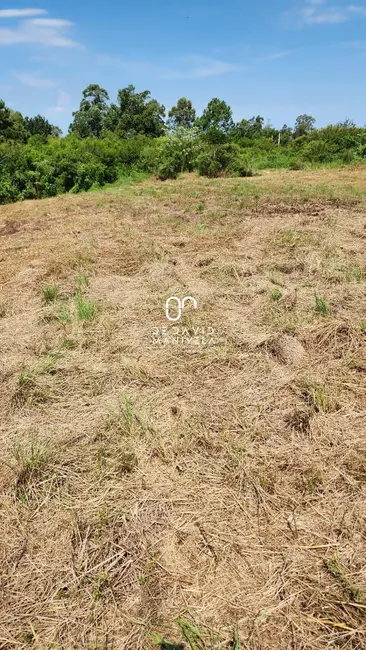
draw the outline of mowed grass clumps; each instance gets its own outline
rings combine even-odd
[[[24,503],[28,501],[36,487],[44,476],[52,459],[52,455],[49,446],[46,444],[34,439],[27,446],[18,441],[13,447],[12,454],[14,462],[13,469],[15,476],[15,492],[17,497]]]
[[[68,295],[61,296],[58,287],[52,286],[43,287],[42,291],[45,303],[57,303],[56,317],[59,322],[64,325],[70,324],[75,320],[80,323],[90,323],[96,319],[98,312],[98,307],[95,301],[88,299],[86,294],[90,283],[88,275],[84,273],[75,278],[74,292]]]
[[[5,264],[0,265],[1,304],[7,306],[1,318],[0,467],[0,560],[3,574],[0,604],[0,643],[6,648],[34,646],[43,650],[121,648],[128,650],[301,650],[361,650],[365,644],[365,580],[366,392],[364,240],[366,219],[364,168],[358,170],[265,172],[252,178],[202,179],[192,175],[163,183],[152,181],[110,188],[107,194],[69,196],[31,204],[28,227],[40,218],[44,226],[29,237],[18,228],[15,256],[11,233],[4,238]],[[194,296],[198,309],[187,304],[179,321],[170,324],[164,313],[168,296]],[[20,206],[6,206],[3,218],[15,219]]]
[[[11,404],[16,407],[39,404],[46,401],[50,398],[50,394],[45,385],[40,380],[43,375],[52,374],[56,371],[56,365],[59,358],[59,353],[55,353],[46,356],[38,361],[34,366],[29,366],[23,365],[20,370],[16,385],[11,397]]]

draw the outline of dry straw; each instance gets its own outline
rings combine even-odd
[[[366,425],[365,277],[344,270],[365,267],[364,169],[351,171],[279,172],[249,179],[204,180],[188,176],[168,183],[148,182],[115,192],[70,196],[3,207],[0,217],[0,303],[6,305],[0,321],[1,374],[0,415],[1,456],[0,475],[0,646],[6,650],[33,648],[38,650],[190,648],[194,650],[322,650],[327,647],[360,650],[366,647],[365,499],[366,479]],[[164,303],[169,295],[195,295],[199,309],[184,311],[184,327],[213,327],[216,340],[215,346],[153,346],[150,340],[151,328],[165,326]],[[314,293],[324,299],[330,310],[323,314],[315,309]],[[48,292],[43,300],[42,287],[58,287]]]

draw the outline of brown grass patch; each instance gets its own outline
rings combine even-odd
[[[2,355],[0,406],[0,648],[34,648],[38,650],[112,649],[257,650],[322,650],[326,647],[360,650],[366,646],[365,595],[366,384],[364,278],[365,169],[265,173],[254,178],[209,180],[187,175],[174,182],[147,181],[118,190],[3,206],[0,275],[0,347]],[[196,297],[199,309],[186,308],[178,324],[165,318],[165,300],[171,295]],[[47,302],[41,292],[46,285],[60,288]],[[320,296],[330,309],[317,311],[314,296]]]

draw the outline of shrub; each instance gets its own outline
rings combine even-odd
[[[228,171],[234,175],[242,177],[252,177],[254,172],[253,168],[253,164],[251,155],[247,152],[243,152],[235,156],[235,158],[229,163],[228,167]]]
[[[332,155],[327,142],[321,139],[317,140],[314,140],[305,145],[302,154],[304,158],[312,162],[320,163],[324,163],[332,159]]]
[[[116,168],[109,168],[101,163],[96,161],[85,163],[79,163],[76,170],[76,182],[72,190],[74,192],[87,191],[95,182],[99,185],[103,185],[106,183],[115,181],[117,177],[117,172]]]
[[[148,146],[143,149],[140,164],[143,170],[157,174],[158,178],[162,180],[169,178],[176,178],[180,172],[188,171],[192,171],[199,146],[199,142],[196,130],[179,127],[172,133],[152,142]]]
[[[150,173],[157,173],[158,169],[158,141],[153,139],[149,145],[148,145],[142,150],[138,166],[141,170]]]
[[[180,161],[178,157],[174,157],[174,155],[170,155],[159,165],[157,173],[157,177],[159,180],[176,179],[178,175],[181,170]]]
[[[231,143],[229,144],[219,145],[215,147],[206,148],[197,156],[196,163],[196,167],[199,174],[211,177],[215,177],[224,175],[245,176],[253,176],[253,171],[252,158],[250,153],[241,149],[237,144]]]
[[[345,164],[349,164],[353,162],[356,158],[357,152],[352,149],[345,149],[339,153],[339,159]]]
[[[222,165],[221,165],[216,156],[214,150],[207,150],[201,152],[197,157],[196,161],[196,165],[199,175],[206,176],[213,178],[221,175],[223,171]]]
[[[202,130],[202,120],[197,122],[201,127],[178,127],[171,133],[154,138],[129,133],[123,139],[112,132],[104,131],[100,137],[80,137],[74,133],[61,138],[42,132],[24,137],[7,139],[0,136],[0,204],[26,199],[50,197],[61,193],[86,191],[92,188],[115,182],[121,175],[132,179],[136,173],[152,173],[162,180],[176,178],[180,172],[190,172],[195,169],[202,175],[214,178],[221,175],[252,176],[254,160],[256,169],[273,168],[289,168],[293,170],[303,170],[309,163],[322,164],[348,164],[366,158],[366,129],[357,127],[351,121],[312,130],[294,137],[291,129],[287,129],[279,144],[277,131],[269,127],[263,127],[261,119],[244,120],[233,130],[228,111],[220,103],[219,107],[224,109],[225,129],[214,111]]]
[[[225,174],[228,170],[230,164],[233,164],[241,150],[239,146],[233,143],[231,144],[226,144],[209,147],[205,147],[199,154],[196,159],[196,167],[199,174],[210,177],[217,177]]]
[[[304,161],[303,161],[298,158],[295,158],[291,160],[289,164],[289,169],[297,171],[297,170],[301,170],[305,169],[305,165]]]
[[[11,181],[9,177],[7,178],[0,178],[0,204],[12,203],[22,198],[20,193],[15,185]]]

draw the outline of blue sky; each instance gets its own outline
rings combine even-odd
[[[226,3],[216,0],[186,0],[182,2],[164,0],[124,3],[108,0],[101,3],[93,0],[58,0],[49,3],[0,5],[0,95],[10,107],[27,115],[42,114],[66,132],[71,119],[71,114],[79,105],[82,90],[90,83],[98,83],[107,89],[113,101],[118,89],[133,83],[138,91],[148,89],[168,110],[181,95],[191,99],[199,114],[213,96],[225,99],[231,106],[236,120],[259,114],[279,128],[284,123],[292,125],[299,114],[307,112],[316,117],[318,126],[350,118],[362,125],[366,123],[366,88],[363,82],[366,59],[366,0],[281,0],[232,0]]]

